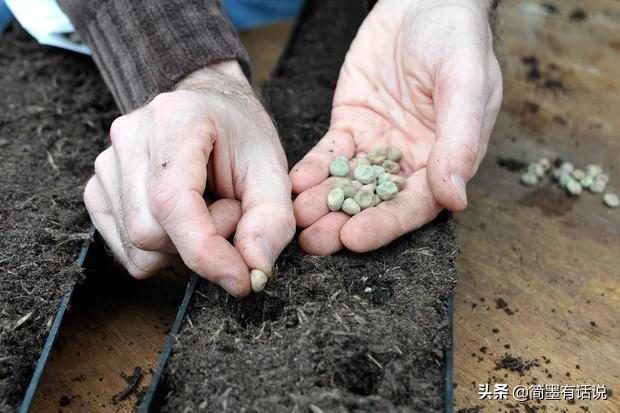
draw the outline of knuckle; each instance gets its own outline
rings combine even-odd
[[[87,183],[84,189],[83,198],[84,203],[88,211],[92,212],[94,209],[96,198],[94,177],[91,177]]]
[[[110,129],[110,137],[112,144],[116,147],[122,140],[124,135],[125,135],[128,128],[128,123],[130,122],[129,118],[126,114],[125,116],[121,116],[115,119],[112,123]]]
[[[151,211],[157,220],[166,220],[173,212],[178,199],[178,192],[169,188],[165,188],[161,186],[156,186],[149,194],[149,198],[151,209]]]
[[[126,222],[127,237],[132,244],[138,248],[144,250],[151,250],[157,248],[162,243],[164,234],[155,227],[139,219],[133,219]]]
[[[96,176],[102,176],[106,174],[110,169],[111,165],[110,160],[110,155],[109,148],[99,154],[95,160],[94,167]]]

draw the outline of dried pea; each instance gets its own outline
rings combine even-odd
[[[399,192],[403,190],[406,186],[408,180],[404,177],[399,175],[392,175],[391,174],[390,179],[397,187]]]
[[[382,183],[377,187],[376,192],[379,197],[385,201],[392,199],[398,194],[398,189],[396,185],[391,181],[387,181]]]
[[[252,290],[257,293],[263,290],[269,278],[262,270],[255,269],[250,272],[251,286]]]
[[[620,201],[619,197],[615,194],[611,193],[606,193],[603,198],[604,204],[610,208],[616,208],[620,205]]]
[[[400,161],[403,155],[402,151],[396,147],[392,146],[388,146],[386,153],[386,156],[388,160],[396,162]]]
[[[345,198],[352,198],[362,185],[357,181],[353,181],[349,179],[345,179],[339,186],[344,192],[345,196]]]
[[[368,153],[367,158],[373,166],[374,165],[380,165],[385,161],[387,156],[385,148],[378,148],[372,150]]]
[[[372,206],[374,201],[374,194],[372,191],[361,189],[357,193],[353,199],[361,210],[368,208]]]
[[[385,160],[381,165],[385,171],[391,174],[397,174],[400,170],[400,168],[399,164],[393,161],[389,160]]]
[[[579,182],[583,188],[590,188],[593,182],[593,178],[590,176],[586,174],[584,177],[579,180]]]
[[[577,196],[581,194],[582,190],[582,188],[579,182],[572,178],[570,178],[566,185],[566,189],[569,194],[573,196]]]
[[[545,171],[543,167],[538,163],[530,163],[528,167],[528,171],[527,173],[535,175],[537,178],[541,178],[545,175]]]
[[[521,183],[525,186],[535,186],[538,182],[538,178],[536,174],[528,172],[527,172],[521,175]]]
[[[363,184],[367,184],[373,182],[374,178],[374,168],[370,165],[357,165],[354,171],[354,178]]]
[[[351,198],[346,198],[342,205],[342,211],[352,216],[360,212],[361,210],[360,206]]]
[[[328,193],[327,198],[327,205],[329,210],[333,212],[340,210],[342,206],[345,199],[345,191],[340,187],[338,187],[333,189]]]
[[[344,177],[348,176],[349,172],[349,163],[347,159],[343,157],[338,157],[330,163],[329,167],[329,171],[332,176],[339,177]]]
[[[582,179],[582,178],[586,176],[586,174],[583,170],[576,168],[571,172],[571,176],[576,180],[578,181]]]
[[[385,169],[381,166],[377,165],[373,165],[374,176],[375,180],[377,178],[382,174],[385,173]]]

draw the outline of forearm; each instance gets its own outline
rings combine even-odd
[[[106,1],[90,0],[59,0],[60,5],[67,14],[85,42],[92,49],[94,59],[117,102],[122,112],[126,113],[142,105],[157,94],[170,90],[181,80],[196,71],[221,61],[238,60],[247,76],[249,73],[249,61],[235,31],[222,10],[218,0],[199,1],[185,0],[154,1],[144,0],[110,0]]]

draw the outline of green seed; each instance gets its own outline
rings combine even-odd
[[[538,164],[542,167],[545,172],[549,171],[551,167],[551,163],[549,159],[547,158],[541,158],[540,160],[539,158]]]
[[[395,198],[398,193],[398,188],[392,181],[387,181],[382,183],[377,187],[376,192],[381,199],[386,201]]]
[[[600,180],[598,176],[597,178],[595,178],[590,186],[589,190],[593,193],[600,193],[604,192],[607,185],[607,184],[604,180]]]
[[[373,166],[374,165],[381,165],[384,160],[386,160],[386,152],[385,148],[378,148],[372,150],[368,153],[367,158]]]
[[[369,183],[371,184],[362,185],[358,190],[358,192],[363,190],[372,192],[373,193],[375,192],[376,188],[376,184],[374,183]]]
[[[571,175],[574,179],[578,181],[582,179],[582,178],[586,176],[586,174],[583,170],[579,169],[574,169],[571,173]]]
[[[538,163],[530,163],[528,167],[528,173],[534,175],[539,178],[543,177],[545,175],[545,171],[543,167]]]
[[[593,182],[593,178],[586,174],[583,178],[581,178],[579,182],[583,188],[590,188]]]
[[[392,175],[391,174],[390,179],[397,187],[399,192],[403,190],[406,186],[408,180],[404,177],[399,175]]]
[[[251,287],[254,292],[257,293],[263,290],[269,278],[264,272],[260,270],[255,269],[250,272],[251,283]]]
[[[377,184],[380,184],[387,181],[391,180],[391,174],[390,174],[386,172],[386,173],[381,174],[377,179]]]
[[[559,180],[559,179],[564,172],[562,169],[558,168],[552,171],[552,176],[555,180]]]
[[[342,205],[342,211],[352,216],[360,212],[361,210],[360,206],[351,198],[347,198]]]
[[[400,168],[399,164],[393,161],[389,160],[385,160],[382,164],[382,166],[386,172],[393,174],[397,174],[400,170]]]
[[[373,182],[374,178],[374,168],[370,165],[362,165],[357,165],[354,171],[354,178],[363,184],[367,184]]]
[[[537,175],[529,172],[527,172],[521,175],[521,183],[525,186],[535,186],[538,182],[538,180]]]
[[[573,164],[569,162],[564,162],[560,167],[561,170],[565,172],[569,172],[570,174],[574,168]]]
[[[348,176],[349,172],[349,163],[347,159],[343,157],[340,157],[333,160],[329,166],[329,171],[332,176],[339,177],[344,177]]]
[[[345,199],[345,192],[342,188],[338,187],[333,189],[328,193],[327,198],[327,205],[330,211],[334,212],[340,210]]]
[[[586,167],[586,175],[590,176],[591,178],[595,178],[600,175],[603,171],[602,167],[599,165],[595,164],[591,164]]]
[[[362,185],[358,181],[353,181],[347,178],[347,179],[343,180],[343,182],[338,186],[344,191],[345,197],[346,198],[352,198]]]
[[[611,193],[606,193],[603,198],[604,204],[610,208],[616,208],[620,205],[620,201],[619,197],[615,194]]]
[[[389,146],[387,149],[386,154],[388,160],[396,162],[400,161],[403,155],[403,154],[401,150],[393,146]]]
[[[559,179],[558,178],[558,183],[561,188],[566,188],[566,186],[571,179],[572,181],[572,177],[571,177],[569,172],[563,172]]]
[[[573,196],[577,196],[581,194],[582,190],[580,183],[575,180],[571,178],[567,183],[566,185],[566,189],[569,194]]]
[[[379,177],[381,174],[385,173],[385,169],[382,167],[378,165],[373,165],[374,177],[375,179]]]
[[[368,208],[372,206],[374,201],[374,193],[371,191],[366,190],[362,189],[362,190],[358,191],[354,198],[355,201],[361,210]]]
[[[606,173],[600,173],[596,178],[596,180],[599,180],[605,183],[605,184],[609,183],[609,179],[610,179],[609,175]]]

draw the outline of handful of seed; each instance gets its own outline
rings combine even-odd
[[[406,178],[399,175],[400,169],[399,162],[402,158],[402,151],[395,147],[391,146],[386,148],[378,148],[371,151],[364,157],[356,157],[351,168],[349,159],[342,156],[331,162],[329,170],[331,176],[344,178],[340,184],[329,192],[326,199],[329,210],[334,212],[341,210],[350,215],[355,215],[363,210],[377,205],[382,202],[395,198],[399,192],[403,190],[406,185]]]
[[[526,186],[535,186],[549,174],[560,188],[564,189],[570,196],[578,196],[586,189],[595,194],[604,193],[610,178],[600,165],[592,164],[588,165],[585,169],[576,168],[571,162],[564,162],[557,160],[552,164],[548,158],[541,158],[539,161],[530,163],[526,172],[521,175],[521,183]],[[619,205],[615,201],[619,198],[614,194],[608,193],[603,196],[604,204],[613,209]]]

